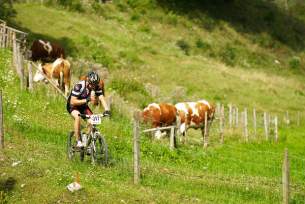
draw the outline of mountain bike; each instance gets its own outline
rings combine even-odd
[[[101,164],[106,166],[108,163],[108,147],[106,141],[104,137],[100,132],[97,127],[97,125],[101,124],[102,120],[103,117],[107,117],[109,115],[100,114],[88,115],[84,114],[80,114],[78,115],[84,119],[88,119],[88,122],[92,124],[92,127],[90,133],[88,134],[81,132],[81,139],[85,147],[81,148],[77,148],[76,145],[76,139],[74,135],[74,131],[73,131],[68,134],[67,147],[67,155],[70,160],[72,160],[79,151],[80,154],[80,160],[83,161],[85,156],[86,155],[91,156],[91,160],[92,164]]]

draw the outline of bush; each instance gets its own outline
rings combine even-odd
[[[152,101],[152,99],[148,92],[146,91],[145,87],[141,82],[131,79],[114,79],[111,83],[109,87],[112,89],[117,91],[124,99],[132,102],[137,104],[142,108]]]
[[[123,67],[125,67],[129,69],[135,69],[142,64],[143,64],[143,62],[138,56],[137,52],[133,50],[126,50],[119,52],[119,55],[120,61]]]
[[[211,49],[211,45],[207,43],[203,42],[200,38],[195,41],[196,48],[198,48],[200,50],[205,52],[206,51]]]
[[[299,69],[300,67],[301,61],[299,57],[296,56],[292,57],[289,61],[289,67],[293,69]]]
[[[186,55],[189,55],[190,50],[190,46],[189,43],[182,39],[183,40],[178,40],[176,43],[176,44],[181,50],[185,52]]]
[[[227,44],[225,47],[220,53],[221,60],[227,65],[230,66],[234,66],[236,62],[236,57],[237,59],[236,53],[237,49],[232,46]]]
[[[87,37],[88,36],[84,36],[81,38],[81,42],[82,48],[80,48],[84,54],[84,57],[87,59],[92,59],[96,62],[100,64],[102,64],[108,68],[114,68],[114,60],[109,53],[108,49],[105,48],[100,41],[95,40]],[[90,53],[89,51],[90,49]]]
[[[11,2],[12,1],[6,0],[5,0],[1,2],[0,11],[0,19],[7,20],[11,17],[13,17],[16,13],[16,12],[13,8],[13,6]]]
[[[105,9],[105,6],[97,2],[93,2],[95,3],[91,4],[92,9],[94,10],[96,14],[101,15],[99,16],[107,17],[107,9]]]
[[[178,23],[178,18],[176,14],[172,12],[169,12],[165,18],[164,17],[165,23],[166,23],[176,26]]]

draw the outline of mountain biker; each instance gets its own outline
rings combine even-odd
[[[82,80],[75,84],[68,98],[66,107],[68,112],[74,119],[74,132],[77,142],[76,147],[81,148],[85,145],[81,142],[80,133],[80,118],[79,113],[84,114],[91,115],[93,114],[88,105],[89,102],[91,102],[96,105],[97,105],[100,100],[105,110],[103,114],[110,116],[111,113],[107,104],[105,100],[104,93],[104,84],[97,73],[94,71],[90,71]],[[92,125],[88,124],[90,132],[91,126]]]

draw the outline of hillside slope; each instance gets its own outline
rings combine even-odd
[[[246,37],[238,32],[226,22],[219,21],[220,25],[211,31],[204,29],[182,16],[171,14],[162,16],[161,11],[150,12],[152,16],[146,15],[136,18],[133,10],[121,11],[119,6],[108,4],[102,10],[105,14],[101,16],[74,12],[31,4],[15,4],[16,14],[15,23],[20,27],[29,32],[32,39],[38,37],[61,42],[68,50],[68,55],[73,57],[72,63],[82,58],[100,63],[109,68],[111,79],[108,86],[117,90],[128,100],[142,107],[152,100],[173,102],[179,100],[189,100],[201,98],[205,98],[214,102],[221,101],[225,103],[232,102],[242,106],[255,106],[259,109],[275,109],[279,110],[292,109],[299,109],[303,106],[305,94],[304,90],[302,69],[292,69],[288,67],[289,54],[279,58],[278,53],[254,44]],[[155,85],[160,91],[159,95],[151,98],[144,88],[147,83]],[[174,97],[177,87],[183,87],[184,92],[180,98]],[[285,53],[294,52],[283,45],[280,49]],[[82,72],[83,67],[74,67],[75,73]],[[159,15],[162,21],[152,18]],[[137,90],[127,89],[136,86]],[[224,64],[218,59],[224,59]],[[170,22],[172,17],[175,23]]]

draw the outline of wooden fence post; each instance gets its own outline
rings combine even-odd
[[[256,114],[256,110],[257,109],[253,108],[253,122],[254,136],[256,138],[257,129]]]
[[[209,129],[208,124],[208,120],[207,119],[208,115],[207,114],[207,110],[205,113],[205,123],[204,130],[203,139],[203,143],[205,145],[203,145],[205,149],[208,145],[208,127]]]
[[[139,120],[140,115],[139,111],[135,111],[134,113],[133,136],[133,148],[134,166],[134,184],[138,184],[140,181],[140,143],[140,137]]]
[[[232,104],[227,105],[229,106],[229,127],[231,130],[232,126]]]
[[[269,135],[268,132],[269,128],[268,127],[267,114],[268,113],[264,112],[264,124],[265,138],[267,141],[269,139]]]
[[[247,112],[247,108],[245,108],[244,111],[244,134],[246,141],[247,143],[249,139],[248,136],[248,127]]]
[[[31,62],[28,61],[28,71],[29,85],[29,90],[32,91],[33,89],[33,73],[32,66]]]
[[[224,106],[222,105],[220,110],[219,119],[219,127],[220,139],[220,143],[223,144],[224,142]]]
[[[287,127],[290,123],[289,116],[289,112],[287,110],[286,113],[286,121]]]
[[[288,150],[289,149],[285,148],[284,158],[282,172],[282,176],[283,192],[283,204],[288,204],[289,202],[289,177],[290,172],[289,168],[290,168],[288,156]]]
[[[236,114],[236,118],[234,119],[236,119],[235,124],[237,129],[239,125],[239,111],[237,106],[236,108],[236,112],[235,110]]]
[[[17,73],[18,73],[17,62],[17,49],[16,36],[14,32],[13,37],[13,67],[15,67]]]
[[[236,115],[236,106],[232,106],[232,128],[235,128],[235,123],[236,119],[235,121]]]
[[[275,127],[274,131],[275,137],[275,142],[278,142],[278,120],[277,116],[275,116],[274,121],[274,129]]]
[[[21,44],[17,43],[17,65],[19,72],[20,81],[20,85],[21,89],[23,89],[25,84],[24,81],[24,74],[23,61],[23,57],[20,51],[20,45]]]
[[[8,47],[7,46],[7,30],[6,25],[4,25],[3,34],[3,38],[4,48]]]
[[[175,148],[175,127],[173,127],[175,126],[171,127],[170,134],[170,150],[174,150]]]
[[[3,41],[4,43],[4,37],[3,39],[4,33],[4,25],[2,22],[0,25],[0,48],[3,48],[4,47],[3,43],[4,45]]]
[[[3,109],[2,92],[0,89],[0,149],[3,149],[4,147],[4,134],[3,119]]]
[[[216,115],[215,113],[216,117],[220,118],[221,112],[221,106],[219,102],[217,102],[216,107]]]

